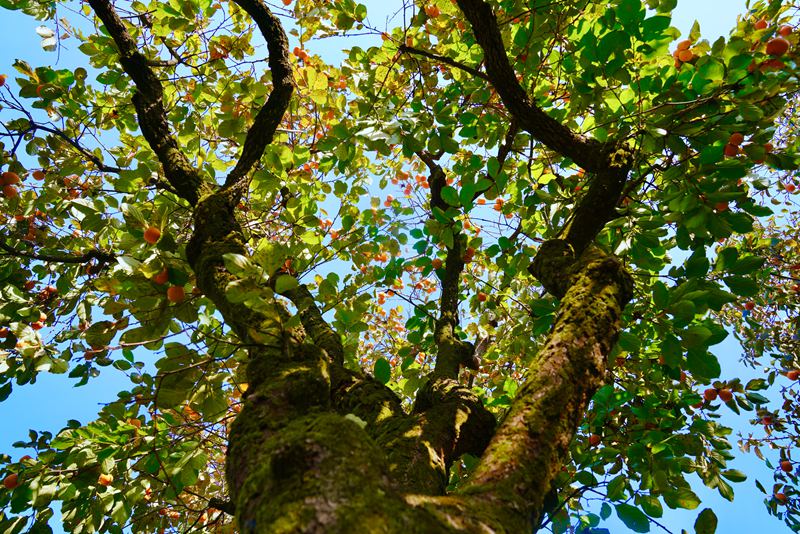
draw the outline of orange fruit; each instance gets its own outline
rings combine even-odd
[[[36,180],[44,180],[45,176],[45,172],[42,170],[37,170],[32,173],[32,177]]]
[[[800,376],[800,370],[791,370],[786,373],[786,377],[791,380],[797,380]]]
[[[6,489],[11,490],[15,489],[19,484],[18,478],[18,474],[14,473],[11,473],[4,479],[3,484]]]
[[[480,302],[484,302],[486,301],[488,297],[486,293],[482,292],[479,292],[477,295],[477,300]]]
[[[729,205],[727,201],[720,201],[715,204],[714,209],[719,212],[723,212],[729,209]]]
[[[7,77],[8,76],[4,75],[0,74],[0,87],[3,87],[5,84]]]
[[[165,267],[164,269],[153,277],[153,282],[159,285],[161,285],[165,284],[168,280],[168,271]]]
[[[766,19],[763,18],[754,23],[754,28],[757,30],[762,30],[767,28],[768,27],[768,23]]]
[[[727,403],[733,399],[733,395],[730,389],[724,388],[726,389],[721,389],[719,392],[719,397],[722,401]]]
[[[285,6],[289,6],[291,4],[292,0],[282,0],[282,1]]]
[[[5,171],[0,176],[0,182],[3,185],[14,185],[20,183],[20,178],[18,174],[14,172],[10,171]]]
[[[9,198],[13,198],[18,196],[18,193],[17,188],[12,185],[4,185],[2,189],[3,194],[4,196]]]
[[[744,140],[744,135],[738,132],[732,133],[729,139],[729,144],[731,144],[737,146],[741,145]]]
[[[602,439],[601,435],[596,434],[592,434],[589,438],[589,442],[590,446],[595,446],[599,445]]]
[[[692,51],[687,49],[688,50],[681,50],[678,55],[678,59],[683,62],[689,62],[695,57],[693,52]]]
[[[167,291],[167,297],[170,302],[175,303],[179,303],[183,301],[185,297],[185,291],[183,286],[170,286]]]
[[[739,152],[739,148],[738,146],[734,144],[729,143],[725,145],[724,150],[724,155],[728,157],[732,157],[736,156]]]
[[[691,47],[692,43],[692,41],[688,39],[686,40],[680,41],[677,46],[677,51],[687,50]]]
[[[784,472],[788,473],[792,472],[793,468],[792,462],[788,460],[781,461],[780,468]]]
[[[156,227],[150,226],[145,230],[144,235],[144,239],[147,243],[151,244],[155,244],[159,240],[161,235],[161,231]]]
[[[768,41],[766,47],[766,53],[772,56],[777,57],[784,55],[788,51],[790,47],[790,43],[785,39],[781,37],[776,37]]]
[[[439,258],[434,258],[432,261],[432,267],[435,269],[440,269],[443,265],[443,261]]]
[[[426,6],[424,9],[426,14],[431,18],[435,18],[439,16],[440,12],[439,8],[434,5],[430,5],[432,6]]]
[[[710,401],[716,400],[718,396],[718,393],[716,389],[712,388],[707,388],[704,392],[703,396],[705,400]]]
[[[113,475],[109,474],[100,474],[97,481],[98,484],[104,486],[110,486],[113,481]]]
[[[781,36],[785,37],[789,35],[793,32],[793,27],[788,25],[784,25],[779,28],[778,32]]]

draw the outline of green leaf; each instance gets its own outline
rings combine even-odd
[[[638,508],[628,504],[621,503],[615,505],[617,514],[621,521],[631,530],[638,533],[645,533],[650,531],[650,522],[647,516]]]
[[[283,294],[288,291],[295,289],[299,287],[299,283],[295,277],[287,274],[281,274],[276,278],[275,283],[275,291],[280,294]]]
[[[375,362],[373,371],[375,378],[379,381],[384,384],[388,383],[391,377],[391,366],[389,362],[384,358],[380,358]]]
[[[738,470],[731,469],[720,472],[721,476],[733,482],[743,482],[747,479],[747,475],[742,472]]]
[[[721,376],[721,368],[718,359],[712,354],[707,351],[689,350],[686,357],[686,368],[694,376],[700,379],[712,379]]]
[[[759,293],[759,286],[754,280],[747,278],[736,276],[729,276],[722,279],[734,294],[745,297],[754,296]]]
[[[444,186],[441,191],[441,196],[444,201],[451,206],[456,207],[460,207],[461,203],[459,199],[459,195],[456,189],[450,186]]]
[[[710,508],[707,508],[701,511],[696,520],[694,526],[696,534],[714,534],[716,531],[718,521],[716,516]]]
[[[673,491],[665,491],[663,497],[668,506],[674,509],[677,508],[690,509],[688,510],[696,509],[699,505],[701,501],[694,492],[687,488],[681,488]]]

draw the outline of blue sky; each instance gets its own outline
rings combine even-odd
[[[111,368],[103,368],[101,377],[80,388],[74,388],[65,376],[41,375],[36,384],[15,389],[11,397],[0,405],[0,450],[16,458],[26,453],[13,450],[11,445],[14,441],[26,439],[28,429],[58,431],[70,418],[86,422],[95,416],[102,403],[115,399],[116,392],[131,386],[124,374]],[[755,487],[753,479],[757,477],[768,488],[773,475],[755,456],[740,455],[732,466],[750,474],[749,481],[735,485],[736,503],[730,503],[698,484],[696,488],[704,502],[701,506],[713,508],[720,520],[718,532],[735,533],[763,530],[777,534],[790,531],[783,523],[767,515],[762,504],[763,496]],[[3,28],[4,46],[0,48],[0,72],[13,78],[12,62],[19,57],[34,65],[52,65],[65,68],[82,59],[72,40],[67,42],[68,47],[61,51],[60,60],[56,64],[56,54],[42,51],[35,29],[40,23],[20,14],[1,11],[0,24]],[[672,23],[686,35],[695,19],[699,20],[704,37],[712,42],[720,35],[726,35],[735,23],[737,15],[745,10],[745,0],[680,0]],[[727,373],[723,378],[735,376],[739,373],[738,361],[741,350],[730,336],[716,351]],[[698,511],[667,511],[660,521],[673,532],[691,531]],[[365,1],[370,9],[370,19],[381,28],[387,15],[398,3],[382,0]],[[352,46],[342,40],[335,39],[314,43],[313,48],[322,53],[321,47]],[[613,517],[601,525],[616,534],[629,531]],[[748,426],[729,411],[723,422],[734,428]],[[654,526],[652,532],[659,532],[659,528]],[[53,525],[57,533],[59,525]]]

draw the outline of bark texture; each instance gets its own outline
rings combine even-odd
[[[514,120],[497,160],[504,161],[518,128],[582,165],[595,177],[560,238],[542,246],[530,272],[562,302],[552,333],[532,366],[509,411],[499,425],[477,397],[457,380],[461,367],[473,365],[474,348],[458,330],[459,280],[468,257],[465,243],[456,230],[441,271],[442,293],[435,334],[438,351],[437,365],[409,412],[392,391],[369,376],[344,368],[341,338],[325,321],[307,287],[301,285],[284,293],[297,307],[303,328],[288,328],[289,313],[277,300],[259,312],[226,299],[225,290],[236,278],[224,267],[224,253],[246,254],[245,239],[234,214],[237,203],[249,185],[249,178],[287,109],[293,86],[287,39],[278,20],[262,0],[233,0],[252,17],[268,44],[272,86],[266,102],[254,119],[236,166],[221,187],[191,167],[168,127],[159,79],[108,0],[88,0],[119,48],[121,64],[135,84],[134,102],[142,132],[159,159],[169,184],[194,210],[194,232],[186,252],[200,288],[214,303],[227,324],[249,348],[248,388],[243,409],[231,428],[226,474],[233,509],[242,532],[299,533],[368,533],[529,532],[538,522],[543,499],[562,464],[584,409],[605,376],[606,360],[620,329],[620,315],[632,292],[632,281],[619,261],[590,245],[613,212],[627,175],[629,156],[624,150],[577,135],[531,104],[509,64],[492,9],[482,0],[458,0],[485,55],[486,78],[495,87]],[[446,491],[450,465],[466,452],[482,458],[468,483],[450,495]],[[449,209],[440,194],[446,178],[434,155],[420,154],[430,170],[431,211]]]

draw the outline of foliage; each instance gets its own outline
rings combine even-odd
[[[349,0],[300,0],[274,8],[289,30],[294,94],[277,128],[265,140],[253,169],[238,170],[262,110],[268,110],[279,83],[271,40],[268,54],[248,1],[121,2],[114,8],[162,84],[167,128],[201,183],[195,203],[154,143],[133,97],[147,87],[121,59],[116,35],[97,20],[99,0],[88,3],[0,0],[0,6],[64,24],[57,38],[79,48],[85,63],[62,69],[16,61],[14,74],[0,90],[3,119],[1,168],[22,178],[3,192],[0,239],[0,400],[49,372],[83,385],[117,369],[132,382],[87,425],[71,420],[60,432],[34,432],[18,446],[35,449],[35,458],[0,457],[0,476],[19,475],[19,487],[0,490],[0,531],[42,530],[60,504],[66,530],[77,532],[234,531],[242,509],[224,475],[233,422],[248,402],[255,346],[270,348],[271,333],[304,330],[337,366],[335,344],[340,342],[344,370],[392,389],[401,411],[435,396],[446,355],[470,345],[474,362],[456,361],[452,378],[500,420],[542,377],[549,342],[574,295],[552,290],[553,273],[533,262],[548,241],[566,238],[580,252],[591,243],[629,270],[635,282],[616,345],[601,354],[577,429],[564,422],[565,451],[547,471],[537,524],[562,533],[571,525],[590,533],[614,512],[634,532],[647,532],[669,508],[697,509],[702,503],[692,487],[694,476],[729,500],[746,474],[731,469],[731,431],[716,420],[723,403],[767,432],[744,439],[745,449],[776,443],[787,460],[797,439],[796,385],[786,387],[778,375],[798,368],[798,327],[797,138],[790,130],[775,138],[777,120],[797,89],[796,32],[786,36],[793,50],[774,58],[765,47],[796,14],[793,2],[755,2],[727,37],[708,43],[696,25],[684,42],[670,21],[673,0],[557,1],[492,0],[511,72],[476,37],[482,30],[465,13],[478,10],[476,0],[399,6],[402,14],[386,32],[370,25],[368,7]],[[196,208],[223,184],[234,193],[236,244],[207,265],[197,258],[213,250],[224,222]],[[742,383],[711,351],[733,328],[752,366],[772,357],[766,378]],[[777,485],[767,495],[767,507],[798,529],[797,474],[777,472]],[[446,461],[447,490],[456,496],[480,469],[483,444]],[[532,108],[577,135],[567,140],[529,123]],[[317,44],[365,32],[372,35],[334,57]],[[706,507],[695,522],[695,532],[715,532],[717,516]],[[353,407],[341,414],[366,431],[379,424]],[[603,168],[624,170],[620,184],[601,188]],[[733,394],[726,403],[702,397],[708,388]],[[779,195],[790,211],[773,215],[770,199]],[[585,394],[575,393],[554,410],[567,412]],[[786,400],[777,413],[766,410],[770,394]],[[609,298],[625,307],[625,281],[612,281],[621,294]],[[154,245],[143,238],[152,226],[161,232]],[[382,455],[391,455],[388,443],[373,435]],[[326,343],[326,320],[340,341]],[[598,513],[587,505],[599,494],[604,502]],[[598,148],[603,166],[583,148]],[[610,319],[607,342],[618,336]],[[167,291],[185,287],[185,299]],[[598,320],[591,309],[582,325]]]

